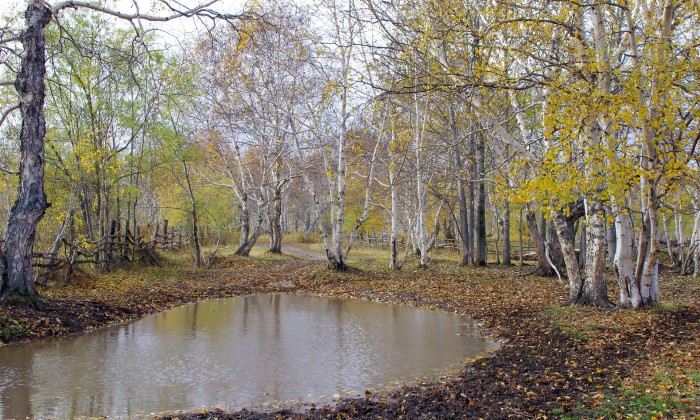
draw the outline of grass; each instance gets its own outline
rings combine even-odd
[[[0,318],[0,339],[4,339],[8,340],[26,335],[27,331],[25,326],[26,322],[24,319],[20,318],[14,319],[8,314],[3,314]]]

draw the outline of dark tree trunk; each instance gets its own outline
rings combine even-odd
[[[0,267],[4,272],[0,286],[0,292],[4,295],[16,292],[32,297],[36,295],[31,259],[37,226],[49,206],[44,189],[44,141],[46,130],[43,108],[45,95],[45,28],[51,18],[51,11],[42,4],[30,3],[25,13],[27,27],[21,38],[24,48],[24,55],[15,85],[20,98],[20,109],[22,121],[20,136],[21,155],[18,194],[10,213],[5,241],[5,250]]]
[[[194,195],[193,188],[190,177],[187,163],[183,159],[182,163],[186,182],[187,190],[190,199],[193,228],[193,242],[195,249],[195,267],[199,268],[202,264],[202,258],[201,245],[199,241],[198,222],[198,214],[197,209],[198,205]],[[167,221],[166,219],[164,230],[164,246],[168,241],[168,237],[166,231],[167,225]],[[174,239],[174,229],[171,227],[172,234]],[[172,248],[171,244],[170,248]]]
[[[569,282],[569,303],[573,305],[577,303],[580,299],[583,291],[583,278],[580,271],[578,259],[574,249],[574,236],[571,227],[567,222],[566,218],[560,210],[552,212],[552,223],[555,227],[566,268]]]
[[[191,212],[192,217],[193,229],[193,241],[195,249],[195,267],[201,267],[202,263],[202,258],[201,245],[199,241],[198,222],[198,218],[197,213],[195,208]],[[174,231],[173,236],[174,238]]]
[[[537,227],[536,216],[533,210],[527,209],[525,217],[526,219],[526,224],[532,242],[535,248],[537,257],[537,265],[536,274],[542,276],[552,276],[556,274],[547,261],[545,244],[543,238],[541,237]]]
[[[248,256],[250,251],[248,248],[248,243],[250,239],[250,215],[248,197],[247,193],[243,192],[241,198],[241,215],[240,219],[241,229],[241,235],[239,245],[234,254],[239,255]],[[255,239],[257,240],[257,236]]]
[[[280,254],[282,250],[282,186],[276,186],[274,193],[274,197],[271,218],[271,237],[270,246],[268,252]]]
[[[561,243],[558,237],[558,232],[553,223],[549,223],[547,227],[547,241],[549,245],[550,258],[553,263],[560,272],[561,272],[565,264],[564,259]]]
[[[263,229],[262,228],[264,219],[262,209],[258,209],[258,215],[257,224],[253,231],[252,235],[244,242],[246,243],[241,243],[235,253],[237,255],[248,257]]]
[[[579,244],[579,268],[585,268],[586,258],[587,239],[586,232],[586,222],[584,221],[579,224],[579,233],[580,237]]]

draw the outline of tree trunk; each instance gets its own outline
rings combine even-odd
[[[485,174],[485,139],[481,136],[477,143],[476,164],[476,174],[478,178],[477,183],[476,216],[476,254],[475,265],[482,266],[487,265],[487,247],[486,224],[486,211]]]
[[[241,211],[240,221],[241,229],[240,227],[241,234],[239,244],[234,254],[235,255],[249,256],[249,252],[244,254],[244,250],[248,248],[248,244],[250,237],[250,219],[249,198],[247,193],[244,190],[241,194],[241,199],[240,203]]]
[[[672,239],[668,227],[668,221],[666,217],[665,213],[662,212],[662,223],[664,239],[665,239],[668,256],[672,266],[675,267],[679,266],[679,261],[677,261],[676,256],[672,248]]]
[[[552,211],[552,224],[554,225],[563,257],[569,283],[569,303],[573,305],[577,303],[581,298],[584,283],[580,271],[578,259],[574,247],[574,238],[570,226],[567,222],[566,218],[561,210]]]
[[[390,252],[390,261],[389,265],[390,269],[397,270],[401,268],[398,258],[399,247],[398,240],[398,211],[399,201],[395,177],[393,170],[393,165],[390,165],[389,173],[389,177],[391,201],[391,209],[390,240],[389,246]]]
[[[528,208],[525,215],[526,225],[532,242],[535,248],[537,259],[537,267],[535,273],[540,276],[547,277],[555,275],[554,271],[547,262],[545,245],[543,239],[540,235],[537,225],[535,212]]]
[[[633,258],[633,231],[631,217],[627,212],[623,212],[618,209],[612,209],[616,213],[615,222],[616,245],[613,266],[614,273],[617,277],[620,291],[620,299],[619,306],[625,308],[633,307],[638,308],[641,302],[639,288],[634,275]]]
[[[504,211],[502,217],[502,223],[503,245],[503,258],[502,265],[512,265],[511,258],[511,253],[510,228],[511,224],[510,219],[510,206],[508,202],[505,203]]]
[[[271,223],[271,240],[268,252],[275,253],[282,253],[282,227],[281,223],[282,213],[282,187],[281,182],[277,181],[275,187],[271,218],[270,225]]]
[[[580,237],[579,244],[579,268],[585,268],[586,258],[587,241],[586,230],[586,222],[584,221],[579,224],[579,233]]]
[[[240,244],[236,252],[236,255],[247,257],[250,253],[262,231],[263,224],[264,220],[263,213],[262,209],[258,209],[258,216],[256,226],[253,230],[253,232],[248,239],[244,244]]]
[[[543,242],[547,242],[547,226],[546,217],[544,209],[543,208],[540,214],[540,219],[538,225],[540,237],[541,237]]]
[[[194,194],[187,163],[184,160],[182,161],[188,194],[191,206],[191,212],[193,227],[193,242],[195,249],[195,267],[199,268],[202,264],[202,257],[201,246],[199,241],[198,226],[198,214],[197,209],[198,205]],[[165,228],[164,226],[164,244],[166,244],[168,239]],[[164,221],[165,226],[167,226],[167,221]],[[174,229],[171,229],[174,235]]]
[[[684,252],[685,242],[683,232],[683,215],[679,212],[677,207],[674,207],[674,220],[675,234],[677,243],[676,252],[678,256],[678,266],[681,267],[685,264],[685,257]]]
[[[611,267],[613,267],[615,263],[614,261],[617,247],[617,243],[616,222],[614,221],[611,223],[607,224],[606,229],[607,254],[607,258],[609,262]]]
[[[549,246],[550,259],[555,266],[557,270],[561,271],[562,267],[564,267],[564,261],[563,252],[561,248],[561,243],[558,237],[558,231],[555,226],[551,223],[549,223],[547,229],[547,242]],[[568,222],[567,223],[568,226],[572,226]],[[572,248],[573,246],[573,237],[572,239]]]
[[[464,186],[464,169],[462,163],[462,159],[460,151],[459,139],[454,106],[452,105],[449,109],[450,126],[452,135],[454,161],[455,167],[455,174],[457,181],[457,186],[459,206],[459,225],[460,247],[462,255],[461,265],[465,265],[469,264],[471,257],[471,250],[469,242],[468,209],[467,211],[466,192]]]
[[[198,226],[198,221],[197,212],[194,207],[191,212],[192,216],[193,230],[193,241],[195,249],[195,267],[200,268],[202,265],[202,254],[201,247],[199,239]]]
[[[642,223],[648,225],[643,229],[648,232],[648,241],[644,254],[639,254],[644,257],[641,266],[641,272],[637,278],[639,284],[641,297],[642,301],[642,305],[650,305],[658,302],[658,258],[660,251],[659,238],[658,208],[657,210],[653,189],[652,189],[647,200],[646,214]]]
[[[365,185],[365,195],[362,214],[356,221],[351,230],[349,235],[345,252],[346,257],[349,255],[352,245],[358,234],[359,230],[369,217],[370,213],[371,199],[373,191],[375,163],[379,149],[379,140],[375,145],[371,159],[369,163],[369,167]]]
[[[585,269],[585,276],[583,292],[575,304],[580,305],[591,305],[605,307],[613,306],[607,295],[607,287],[605,279],[605,259],[606,253],[605,230],[605,215],[600,201],[594,199],[592,200],[586,200],[587,236],[586,262]]]
[[[467,241],[470,252],[470,263],[475,264],[475,223],[476,219],[475,214],[475,185],[474,174],[476,174],[476,159],[470,159],[469,172],[468,192],[469,197],[468,208],[468,218]],[[469,155],[473,157],[476,152],[476,134],[470,135]]]
[[[694,227],[689,242],[689,247],[688,254],[686,257],[686,265],[688,268],[691,260],[693,263],[693,276],[697,278],[700,274],[700,206],[695,203],[699,200],[694,200],[693,206],[695,214],[694,221]],[[689,268],[683,270],[682,274],[689,274],[690,270]]]
[[[519,265],[521,268],[524,264],[523,257],[523,232],[522,228],[523,216],[523,209],[522,207],[520,208],[519,217],[518,233],[519,249]]]
[[[0,253],[0,268],[5,274],[0,282],[0,294],[5,295],[16,292],[34,298],[36,294],[31,259],[37,226],[49,206],[44,189],[44,140],[46,132],[45,118],[43,110],[45,94],[45,28],[51,18],[51,12],[41,1],[34,1],[29,3],[25,13],[27,27],[21,37],[24,52],[19,73],[14,84],[20,98],[20,109],[22,122],[20,134],[20,147],[21,153],[18,195],[10,213],[5,240],[5,254]]]

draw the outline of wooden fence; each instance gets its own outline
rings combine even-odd
[[[37,280],[40,284],[44,284],[50,279],[62,278],[64,283],[69,281],[75,272],[80,270],[80,266],[86,264],[104,271],[110,271],[120,266],[129,264],[145,266],[152,265],[160,265],[157,250],[177,251],[183,247],[183,238],[182,231],[168,230],[168,223],[165,219],[161,233],[160,224],[156,225],[155,230],[152,236],[142,235],[141,229],[137,226],[134,233],[128,227],[123,231],[117,221],[112,221],[109,233],[106,237],[96,241],[84,240],[74,240],[70,241],[59,235],[50,252],[33,254],[33,265],[37,271]]]

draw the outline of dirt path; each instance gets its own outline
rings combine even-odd
[[[284,245],[283,249],[283,253],[295,256],[300,258],[314,260],[324,261],[326,258],[324,254],[320,252],[302,248],[288,245]]]

